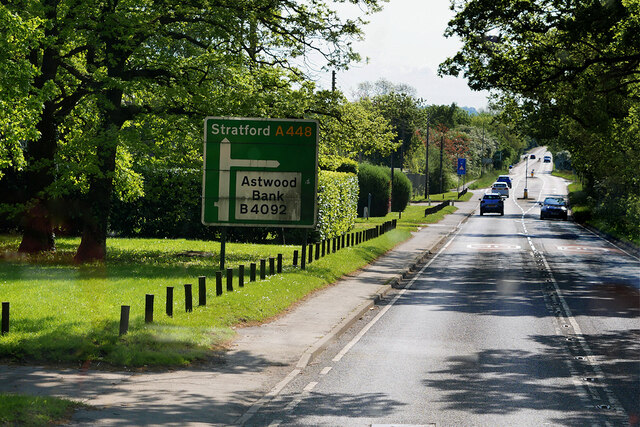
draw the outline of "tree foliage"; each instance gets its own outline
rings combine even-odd
[[[456,75],[462,73],[469,79],[471,88],[493,90],[509,119],[542,143],[550,142],[558,149],[568,149],[571,153],[571,166],[585,179],[586,190],[595,202],[595,211],[601,211],[605,217],[614,222],[629,209],[636,213],[640,186],[637,171],[640,167],[640,145],[638,135],[638,112],[640,108],[640,1],[624,0],[567,2],[563,0],[504,1],[470,0],[459,4],[454,19],[450,21],[447,34],[460,36],[464,45],[458,53],[441,64],[441,73]],[[637,224],[629,224],[627,228],[637,234]]]
[[[0,168],[22,168],[23,180],[27,183],[22,203],[25,218],[22,250],[31,251],[53,249],[53,225],[49,211],[51,200],[82,194],[83,238],[76,257],[80,261],[104,258],[110,203],[114,189],[122,197],[135,197],[143,186],[131,160],[141,158],[144,162],[197,163],[194,146],[199,136],[202,118],[208,115],[243,115],[259,117],[301,117],[308,113],[312,88],[297,65],[308,54],[319,55],[327,67],[340,68],[358,58],[349,41],[360,36],[361,19],[343,20],[327,3],[286,0],[193,0],[189,1],[91,0],[5,0],[0,5],[0,26],[3,34],[0,82],[2,93]],[[358,0],[366,13],[379,10],[379,0]]]
[[[636,171],[640,165],[640,145],[635,131],[640,100],[640,4],[635,0],[565,2],[560,0],[539,0],[527,2],[508,0],[497,2],[485,0],[473,0],[462,3],[454,19],[449,23],[448,34],[461,37],[464,44],[460,51],[441,65],[440,72],[455,75],[462,73],[468,78],[472,88],[494,90],[509,117],[541,142],[552,141],[572,151],[572,165],[594,186],[604,182],[620,188],[616,191],[639,193],[640,184]]]

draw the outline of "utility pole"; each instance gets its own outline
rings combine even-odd
[[[481,160],[481,177],[483,176],[484,168],[484,122],[483,120],[482,127],[482,141]]]
[[[392,211],[393,191],[394,170],[394,159],[395,151],[391,153],[391,184],[390,201],[390,205],[389,209],[390,213]]]
[[[332,92],[335,92],[336,88],[336,72],[334,69],[332,72]]]
[[[429,119],[428,117],[427,123],[426,144],[425,143],[426,151],[426,155],[425,176],[425,199],[429,200],[429,138],[430,124]]]
[[[442,193],[444,199],[443,182],[443,151],[444,139],[444,135],[441,136],[440,153],[440,193]]]
[[[523,197],[525,200],[528,199],[528,165],[529,155],[527,152],[526,156],[525,169],[525,185]]]

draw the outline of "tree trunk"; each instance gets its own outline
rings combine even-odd
[[[57,124],[55,116],[55,107],[52,102],[45,102],[40,121],[37,127],[41,137],[37,139],[28,141],[25,154],[27,165],[25,176],[26,184],[26,205],[22,220],[23,237],[18,252],[33,253],[56,250],[52,222],[46,190],[55,180],[54,172],[55,154],[57,146]],[[46,61],[55,62],[49,50],[43,57],[42,71],[49,77],[55,73],[56,64],[50,64]]]
[[[113,178],[116,166],[116,154],[118,142],[118,132],[124,121],[121,104],[122,91],[117,89],[107,91],[102,108],[104,133],[96,140],[97,148],[97,161],[100,171],[91,177],[89,191],[86,198],[86,207],[82,213],[83,229],[81,242],[74,257],[75,262],[81,263],[95,261],[104,261],[106,257],[106,243],[108,223],[111,206],[111,199],[113,191]]]
[[[55,242],[52,223],[48,209],[44,200],[40,199],[36,199],[28,210],[24,215],[22,220],[23,232],[22,239],[18,251],[22,253],[36,253],[48,251],[55,251]]]
[[[81,263],[95,261],[104,261],[106,256],[106,243],[108,222],[111,206],[111,199],[113,191],[113,174],[115,170],[115,164],[117,144],[117,133],[112,126],[104,140],[102,145],[98,147],[98,162],[102,165],[100,173],[91,179],[89,191],[87,195],[85,208],[82,213],[83,229],[81,242],[74,257],[75,262]]]

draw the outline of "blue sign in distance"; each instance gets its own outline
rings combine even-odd
[[[457,161],[457,174],[460,175],[466,175],[466,159],[464,158],[458,158]]]

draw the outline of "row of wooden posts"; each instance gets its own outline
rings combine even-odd
[[[325,239],[320,242],[302,245],[301,251],[295,250],[293,254],[293,266],[297,267],[299,263],[301,269],[306,269],[306,265],[320,258],[346,247],[354,246],[371,239],[379,236],[396,227],[397,220],[393,219],[371,229],[348,233],[329,239]],[[249,282],[255,282],[258,274],[261,281],[267,276],[282,273],[283,255],[278,253],[277,257],[270,257],[268,261],[269,265],[267,274],[267,259],[261,259],[259,269],[256,263],[251,263],[249,270]],[[122,305],[119,330],[120,335],[127,334],[129,326],[130,305]],[[155,296],[148,293],[145,297],[145,323],[153,323],[154,301]],[[2,302],[1,334],[9,333],[9,318],[10,306],[9,302]],[[206,306],[206,276],[199,276],[198,281],[198,306]],[[166,287],[166,315],[172,317],[174,302],[174,287]],[[192,284],[185,284],[185,311],[190,313],[193,309],[193,296]],[[234,273],[232,268],[226,268],[226,289],[229,293],[234,290],[233,277]],[[221,296],[223,292],[223,271],[216,271],[216,296]],[[239,265],[238,270],[238,287],[244,287],[245,281],[245,265]]]
[[[325,239],[320,242],[302,245],[301,254],[299,258],[299,251],[295,250],[293,254],[293,267],[297,267],[300,258],[300,269],[306,269],[306,264],[346,247],[353,246],[379,236],[396,227],[398,221],[394,219],[373,228],[356,232],[348,233],[329,239]],[[129,322],[130,306],[122,305],[121,312],[119,334],[123,335],[128,332]],[[154,301],[154,294],[146,294],[145,299],[145,323],[153,323]],[[282,270],[283,255],[278,253],[277,257],[269,257],[269,275],[280,274]],[[198,282],[198,306],[206,306],[206,276],[200,276]],[[192,284],[185,284],[185,312],[191,312],[193,308]],[[166,287],[166,316],[173,317],[173,287]],[[226,289],[230,292],[234,291],[233,282],[233,268],[226,268]],[[223,292],[223,282],[222,271],[216,271],[216,296],[221,296]],[[238,265],[238,287],[244,287],[245,279],[245,265]],[[267,275],[265,259],[260,259],[259,280],[264,280]],[[251,262],[249,279],[251,283],[256,280],[257,264]]]
[[[432,207],[429,207],[425,209],[424,216],[426,217],[427,215],[435,213],[452,204],[452,201],[448,200]]]

